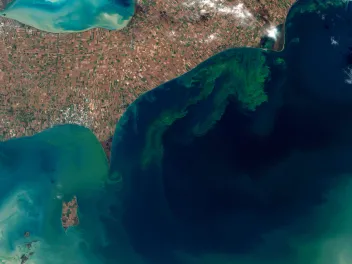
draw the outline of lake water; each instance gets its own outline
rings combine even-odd
[[[0,15],[9,18],[14,19],[22,23],[44,31],[55,33],[64,33],[84,31],[93,28],[103,28],[111,30],[115,30],[120,29],[126,26],[134,14],[135,6],[134,0],[50,0],[13,0],[4,10],[0,11]]]
[[[38,241],[43,241],[30,259],[41,260],[35,263],[210,264],[216,263],[279,264],[344,264],[352,261],[352,119],[352,9],[346,2],[309,0],[296,3],[289,13],[286,23],[285,50],[278,52],[248,48],[231,49],[220,53],[205,61],[191,71],[144,94],[133,103],[119,121],[114,134],[110,167],[97,140],[89,130],[73,125],[60,126],[28,138],[11,140],[0,144],[0,178],[3,182],[1,195],[0,226],[4,238],[0,244],[0,259],[14,255],[15,246],[30,238],[22,236],[28,229]],[[59,222],[62,202],[69,200],[76,196],[79,207],[79,224],[67,230],[67,237]],[[61,183],[64,196],[57,200],[57,183]],[[45,255],[47,247],[58,249]],[[59,246],[63,249],[70,248],[67,258]],[[23,203],[18,194],[29,196]],[[55,256],[56,262],[50,262],[47,256]],[[21,216],[10,222],[10,215]]]

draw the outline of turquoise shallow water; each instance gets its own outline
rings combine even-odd
[[[118,183],[108,180],[108,166],[107,159],[100,143],[91,131],[83,127],[71,125],[53,127],[35,136],[0,142],[0,263],[13,264],[25,263],[46,264],[78,264],[82,263],[93,264],[114,264],[117,258],[125,263],[138,263],[139,257],[130,253],[132,250],[118,217],[113,217],[110,212],[113,207],[118,211],[120,204],[112,195],[119,189]],[[64,230],[61,222],[62,206],[63,202],[71,201],[73,197],[77,197],[79,225]]]
[[[92,261],[95,257],[83,252],[80,245],[91,244],[93,238],[104,240],[104,235],[97,222],[97,201],[93,200],[101,195],[108,172],[105,155],[101,149],[100,144],[89,130],[78,126],[62,126],[49,130],[30,138],[23,138],[2,143],[0,147],[0,165],[1,197],[0,223],[2,234],[0,238],[0,261],[6,259],[5,263],[19,263],[22,256],[33,252],[32,262],[37,263],[103,263],[99,260]],[[80,213],[83,219],[86,214],[88,219],[80,221],[89,225],[89,233],[80,228],[68,230],[65,234],[61,224],[62,201],[69,201],[74,196],[78,196],[81,204]],[[29,238],[23,235],[29,231]],[[27,243],[31,244],[30,248],[26,247]]]
[[[126,26],[134,14],[135,4],[134,0],[75,0],[71,1],[67,0],[13,0],[4,10],[0,11],[0,15],[16,20],[27,25],[32,26],[38,29],[54,33],[63,33],[84,31],[93,28],[103,28],[111,30],[115,30],[120,29]]]
[[[0,259],[5,263],[17,263],[22,256],[28,256],[28,263],[40,263],[205,264],[272,264],[344,264],[352,262],[352,135],[352,7],[346,1],[306,1],[297,2],[290,11],[286,24],[285,50],[278,52],[248,48],[231,49],[215,55],[187,73],[156,88],[138,98],[127,110],[116,126],[110,166],[100,145],[90,130],[70,125],[56,127],[31,137],[0,142]],[[77,196],[79,224],[64,232],[60,222],[62,202],[71,200],[73,196]],[[33,240],[32,256],[24,245]],[[31,236],[24,236],[25,232],[30,232]]]

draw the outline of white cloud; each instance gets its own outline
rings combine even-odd
[[[201,9],[201,11],[205,12],[207,10],[211,12],[218,13],[226,15],[232,15],[237,18],[240,19],[245,20],[253,17],[253,16],[245,7],[243,3],[238,3],[240,4],[229,6],[231,5],[226,5],[224,0],[185,0],[187,1],[182,4],[188,7],[197,7]]]
[[[217,34],[212,34],[208,36],[205,41],[207,43],[211,42],[217,38],[216,35]]]
[[[275,40],[277,40],[277,38],[279,34],[279,33],[276,27],[272,27],[272,28],[267,29],[267,36]]]

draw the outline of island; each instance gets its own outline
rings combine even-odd
[[[0,259],[5,263],[24,260],[39,263],[135,264],[202,264],[206,263],[291,264],[310,263],[314,264],[347,263],[352,261],[351,245],[352,233],[350,196],[352,192],[352,122],[351,55],[352,39],[351,2],[310,0],[297,2],[289,12],[285,25],[285,48],[279,52],[266,49],[246,48],[231,49],[218,53],[181,76],[171,80],[142,95],[129,106],[117,124],[112,142],[110,165],[101,144],[90,129],[76,125],[56,126],[30,137],[26,137],[0,142]],[[25,249],[32,242],[30,251]]]

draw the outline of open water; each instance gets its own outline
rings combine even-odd
[[[232,49],[220,53],[203,62],[193,70],[142,95],[129,107],[116,126],[110,168],[98,142],[90,130],[70,125],[56,127],[29,138],[16,139],[0,143],[1,208],[0,213],[0,259],[15,258],[17,246],[24,242],[23,233],[29,229],[40,243],[31,257],[39,263],[205,264],[269,264],[343,264],[352,262],[352,15],[351,2],[306,0],[297,2],[290,11],[286,23],[285,50],[278,52],[249,48]],[[78,198],[80,222],[78,226],[69,228],[66,235],[60,224],[60,204],[74,195]],[[58,201],[58,185],[63,194]]]
[[[64,33],[84,31],[93,28],[103,28],[111,30],[115,30],[120,29],[126,26],[134,14],[135,6],[134,0],[13,0],[5,9],[0,11],[0,16],[2,16],[16,20],[22,23],[44,31],[55,33]]]

